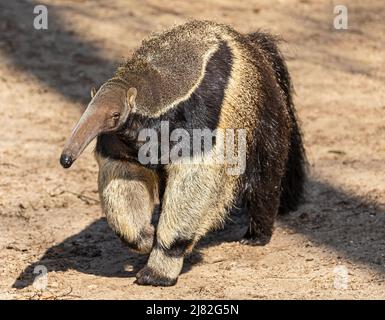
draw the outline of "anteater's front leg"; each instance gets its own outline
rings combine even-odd
[[[221,169],[214,169],[207,166],[194,166],[190,167],[182,166],[174,166],[168,173],[168,180],[162,202],[162,210],[157,230],[156,242],[146,265],[137,275],[137,283],[143,285],[170,286],[175,284],[182,269],[184,256],[191,251],[195,243],[208,231],[214,227],[221,225],[224,219],[227,205],[233,194],[232,189],[232,183],[226,178]]]
[[[159,204],[158,195],[158,179],[156,174],[152,171],[137,164],[128,162],[109,159],[98,156],[97,158],[99,166],[99,192],[103,211],[106,216],[109,225],[122,240],[132,249],[141,253],[149,253],[153,246],[155,229],[152,223],[152,219],[154,212]]]

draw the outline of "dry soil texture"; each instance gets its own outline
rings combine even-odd
[[[385,84],[385,8],[383,0],[363,1],[345,1],[349,15],[349,30],[333,29],[333,1],[297,0],[200,1],[154,0],[75,1],[63,0],[38,1],[48,6],[49,30],[34,30],[32,26],[34,1],[12,1],[0,0],[0,299],[76,299],[80,298],[147,299],[163,298],[222,299],[296,299],[385,298]],[[213,20],[230,24],[243,33],[262,28],[284,38],[281,48],[286,55],[296,90],[295,100],[303,127],[310,168],[306,202],[299,210],[279,220],[271,243],[264,247],[243,246],[237,242],[245,228],[245,218],[234,216],[224,230],[209,235],[186,260],[185,267],[177,285],[171,288],[142,287],[134,284],[135,272],[144,265],[146,258],[129,252],[107,226],[99,207],[96,182],[97,166],[90,146],[70,171],[65,171],[59,166],[58,159],[65,140],[88,100],[90,87],[109,78],[115,67],[139,45],[142,38],[154,31],[194,18]],[[34,269],[38,264],[48,268],[48,288],[39,291],[33,284]]]

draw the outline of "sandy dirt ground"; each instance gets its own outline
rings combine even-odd
[[[34,30],[32,26],[34,1],[0,1],[0,299],[308,299],[385,298],[385,34],[385,6],[382,0],[362,1],[344,1],[349,11],[349,30],[333,29],[333,1],[298,0],[198,1],[123,0],[103,1],[38,1],[48,6],[49,30]],[[135,273],[146,263],[146,257],[129,252],[107,225],[99,206],[97,190],[97,166],[90,147],[69,171],[62,170],[58,161],[65,140],[89,99],[90,88],[107,80],[117,65],[132,52],[149,33],[192,18],[209,19],[230,24],[243,33],[263,28],[287,40],[280,45],[287,58],[296,91],[295,101],[303,127],[310,168],[306,202],[300,209],[278,220],[272,241],[266,247],[249,247],[237,243],[246,228],[246,219],[239,215],[231,216],[224,230],[209,234],[186,260],[183,271],[176,286],[169,288],[142,287],[135,284]],[[40,291],[36,285],[34,267],[44,265],[49,272],[47,289]]]

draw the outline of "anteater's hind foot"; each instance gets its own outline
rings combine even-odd
[[[246,200],[245,207],[250,217],[249,227],[248,227],[247,231],[240,242],[243,244],[257,246],[261,246],[265,245],[269,243],[273,233],[275,219],[277,215],[279,203],[279,194],[271,192],[268,197],[264,197],[265,201],[258,200],[258,196],[256,195],[250,200]]]
[[[241,244],[255,246],[263,246],[269,243],[272,236],[273,229],[272,226],[265,226],[265,228],[263,228],[253,221],[250,221],[250,225],[249,225],[248,229],[243,237],[240,241]]]

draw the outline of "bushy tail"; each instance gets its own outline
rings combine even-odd
[[[291,120],[292,128],[289,153],[286,165],[286,171],[281,184],[282,191],[281,193],[279,214],[283,214],[296,209],[303,199],[304,189],[304,185],[306,177],[306,168],[307,164],[305,151],[303,146],[302,135],[298,122],[292,96],[293,90],[291,79],[283,56],[277,45],[278,39],[266,33],[259,32],[246,35],[252,44],[264,51],[266,56],[270,62],[276,74],[277,80],[286,97],[286,101]]]

